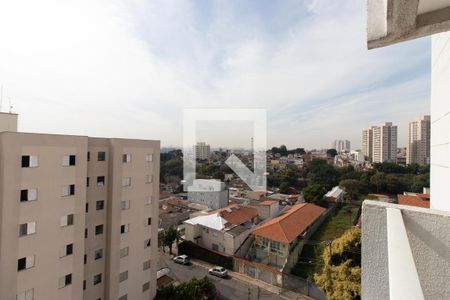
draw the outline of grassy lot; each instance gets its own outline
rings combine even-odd
[[[359,206],[356,202],[355,204],[346,204],[340,208],[337,209],[333,214],[328,217],[310,239],[310,241],[324,241],[333,240],[342,235],[345,231],[353,226],[353,222],[358,210]],[[305,245],[298,262],[291,272],[298,276],[312,280],[314,274],[320,272],[323,266],[322,253],[327,244],[323,243],[322,244],[312,245]]]

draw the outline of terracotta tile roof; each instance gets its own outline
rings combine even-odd
[[[398,198],[398,204],[404,205],[415,206],[419,207],[430,208],[430,201],[428,200],[424,200],[418,196],[406,195],[400,195],[399,193]]]
[[[325,208],[309,203],[301,203],[294,206],[281,215],[271,220],[252,231],[254,235],[265,237],[269,239],[285,243],[289,243],[296,239],[300,235],[320,217],[326,210]]]
[[[267,200],[260,202],[259,205],[271,205],[275,203],[277,203],[277,201],[271,200]]]
[[[370,194],[368,196],[376,197],[377,198],[388,199],[391,198],[387,195],[381,194]]]
[[[242,224],[250,220],[251,220],[258,215],[257,209],[256,209],[252,207],[245,206],[241,206],[234,204],[233,204],[218,210],[213,211],[213,213],[215,213],[219,212],[221,215],[229,224],[238,225]]]
[[[430,200],[430,194],[423,194],[420,193],[416,194],[418,197],[423,199],[424,200]]]

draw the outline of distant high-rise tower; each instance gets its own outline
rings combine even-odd
[[[210,145],[209,145],[204,142],[199,142],[194,146],[194,150],[196,155],[196,159],[205,160],[205,159],[209,159],[210,155]]]
[[[348,140],[335,140],[333,143],[332,147],[339,153],[346,152],[350,152],[350,141]]]
[[[431,124],[429,114],[424,116],[419,117],[414,121],[409,123],[408,142],[407,146],[406,161],[407,164],[411,164],[415,163],[421,165],[426,165],[430,163],[430,130]]]
[[[362,135],[362,150],[365,157],[371,162],[373,157],[373,133],[372,128],[368,128],[368,129],[363,130]]]
[[[392,126],[392,122],[387,122],[379,126],[372,126],[372,149],[372,162],[376,163],[389,162],[396,162],[397,146],[397,126],[393,125]]]

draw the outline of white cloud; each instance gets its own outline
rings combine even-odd
[[[21,114],[20,130],[137,138],[160,139],[164,145],[181,145],[181,111],[185,107],[265,107],[269,114],[269,143],[309,147],[327,147],[334,138],[347,138],[358,144],[361,129],[376,122],[393,121],[406,128],[406,122],[418,115],[429,111],[429,62],[429,40],[421,40],[377,50],[366,51],[365,8],[360,1],[286,1],[265,11],[262,6],[245,7],[248,3],[225,1],[209,2],[200,7],[196,1],[76,1],[0,1],[0,82],[4,85],[5,95],[13,97],[14,109]],[[235,146],[232,141],[226,140],[223,145]]]

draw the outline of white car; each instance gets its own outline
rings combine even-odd
[[[181,264],[186,265],[190,264],[190,260],[188,256],[186,255],[179,255],[181,256],[177,256],[173,258],[173,260],[176,264],[177,263]]]
[[[214,268],[209,269],[209,274],[213,275],[218,277],[225,278],[228,276],[228,272],[225,268],[218,266],[212,267]]]

